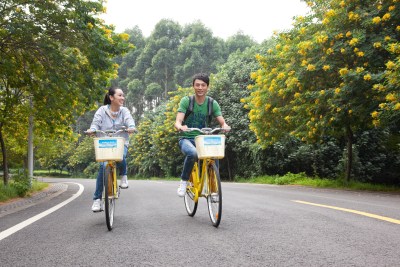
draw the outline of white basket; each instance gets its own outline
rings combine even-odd
[[[99,138],[94,138],[94,142],[96,161],[100,162],[113,160],[116,161],[122,161],[124,152],[124,138],[122,137],[97,137]]]
[[[225,146],[225,135],[200,135],[195,137],[195,141],[197,153],[199,159],[210,158],[214,158],[219,159],[224,158]]]

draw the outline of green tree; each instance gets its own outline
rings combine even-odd
[[[183,30],[183,39],[178,48],[178,65],[176,69],[175,77],[178,84],[184,87],[191,86],[191,79],[194,74],[199,72],[214,73],[217,71],[217,66],[225,62],[227,57],[225,52],[224,41],[221,39],[213,36],[212,31],[204,26],[204,24],[199,21],[194,22],[194,23],[186,25]]]
[[[36,131],[64,134],[70,130],[68,126],[74,119],[78,115],[88,108],[87,103],[92,103],[102,91],[111,75],[116,74],[116,67],[111,58],[128,50],[127,34],[115,34],[112,27],[106,25],[97,16],[103,12],[103,1],[73,1],[67,2],[59,0],[55,1],[24,1],[10,0],[2,4],[0,8],[0,58],[2,67],[0,71],[0,143],[3,155],[4,183],[8,183],[8,166],[6,149],[3,131],[12,128],[21,121],[21,117],[26,117],[32,113],[40,127]],[[8,112],[12,109],[19,112]]]

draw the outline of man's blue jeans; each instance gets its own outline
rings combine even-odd
[[[101,162],[99,168],[98,177],[97,175],[96,184],[96,189],[94,195],[93,200],[100,199],[102,198],[103,186],[103,178],[105,167],[107,163],[108,162]],[[126,160],[128,149],[125,145],[124,148],[124,152],[123,159],[121,162],[117,162],[117,167],[119,171],[119,175],[127,175],[127,165]]]
[[[179,145],[180,149],[185,156],[184,164],[183,169],[181,176],[181,180],[188,181],[195,162],[196,160],[197,162],[197,153],[195,145],[194,139],[180,139],[179,141]]]

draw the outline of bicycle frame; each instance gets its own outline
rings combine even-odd
[[[109,196],[110,198],[110,195],[113,191],[113,196],[114,198],[118,198],[119,197],[118,193],[117,178],[117,168],[116,161],[107,161],[107,165],[106,163],[105,166],[104,172],[108,166],[112,171],[113,172],[112,179],[113,190],[109,190],[112,188],[108,188]],[[105,190],[103,190],[102,196],[103,194],[103,199],[105,199]]]
[[[192,173],[194,173],[196,177],[193,179],[192,184],[193,182],[193,187],[195,190],[194,200],[197,204],[199,196],[200,197],[206,197],[209,195],[210,189],[208,188],[208,183],[207,184],[208,179],[207,166],[215,162],[215,160],[211,158],[205,158],[207,159],[198,160],[195,164],[193,168]],[[200,172],[199,170],[199,166],[201,166]],[[207,185],[205,188],[203,185]]]

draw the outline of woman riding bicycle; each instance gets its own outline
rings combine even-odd
[[[109,130],[118,130],[124,127],[127,128],[127,132],[122,133],[121,136],[125,138],[124,155],[122,161],[118,163],[118,167],[121,180],[120,187],[124,189],[128,188],[127,167],[126,159],[129,142],[129,133],[133,133],[135,130],[135,123],[128,108],[124,107],[123,106],[125,98],[122,90],[118,88],[109,88],[109,89],[104,98],[104,105],[97,110],[95,114],[89,130],[87,132],[95,133],[98,130],[104,131]],[[96,182],[96,188],[93,199],[92,211],[95,212],[101,211],[101,202],[103,186],[103,177],[105,162],[101,162]]]
[[[183,197],[186,191],[187,182],[195,162],[197,159],[197,155],[194,138],[201,133],[195,132],[184,132],[189,128],[203,128],[207,126],[207,118],[209,110],[213,110],[210,115],[216,119],[221,128],[230,128],[223,118],[219,104],[214,100],[209,102],[209,97],[206,96],[209,86],[209,76],[203,73],[194,75],[192,83],[194,91],[194,96],[193,103],[190,102],[190,97],[186,96],[181,99],[176,117],[175,128],[181,132],[179,140],[179,146],[185,157],[183,169],[181,176],[181,181],[177,192],[178,196]],[[194,105],[189,115],[188,112],[191,103]],[[213,105],[210,107],[207,105]]]

